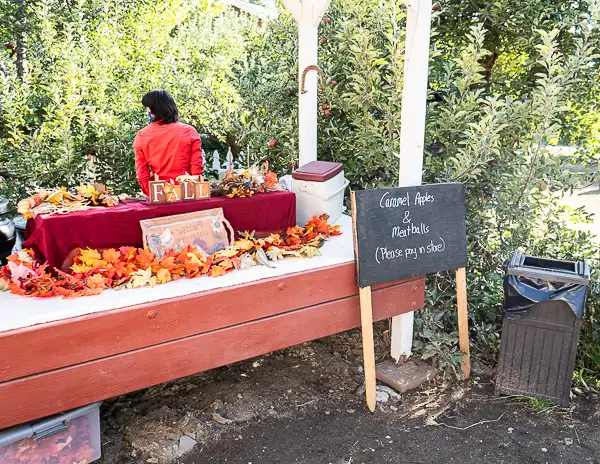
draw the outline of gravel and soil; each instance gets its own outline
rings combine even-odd
[[[374,415],[365,410],[360,331],[354,330],[124,396],[105,402],[102,416],[104,464],[152,463],[156,464],[253,463],[355,464],[366,463],[600,463],[600,400],[592,394],[575,397],[571,409],[564,410],[554,406],[521,398],[497,398],[493,396],[493,372],[475,362],[474,374],[469,382],[446,382],[440,377],[416,391],[401,396],[385,386],[378,386],[378,409]],[[387,352],[387,323],[377,323],[376,328],[377,353],[384,359]]]

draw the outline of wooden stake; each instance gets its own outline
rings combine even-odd
[[[470,375],[470,353],[469,344],[468,321],[468,308],[467,299],[466,276],[466,272],[465,268],[459,268],[456,272],[457,300],[458,314],[459,346],[460,351],[464,353],[462,363],[462,369],[465,381]]]
[[[372,297],[371,296],[371,287],[359,288],[361,316],[363,351],[367,406],[371,412],[375,412],[376,402],[376,379],[375,356],[373,332]]]
[[[367,405],[370,411],[374,413],[376,406],[376,375],[374,346],[373,329],[373,321],[371,287],[359,287],[359,298],[360,302],[364,367]],[[353,225],[354,246],[355,258],[358,273],[358,247],[356,215],[356,200],[354,192],[351,190],[351,201]]]

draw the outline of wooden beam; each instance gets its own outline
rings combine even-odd
[[[359,296],[350,297],[221,329],[83,363],[6,382],[0,384],[0,429],[94,402],[267,353],[276,350],[354,328],[360,325]],[[373,291],[374,320],[378,320],[413,309],[413,304],[422,305],[423,287],[414,281]],[[198,311],[208,311],[210,308],[198,308]],[[131,326],[130,331],[135,332],[137,326]],[[87,342],[94,346],[95,340],[91,339]]]
[[[303,272],[279,278],[266,279],[234,287],[224,288],[192,295],[83,316],[6,332],[0,332],[0,382],[88,361],[230,326],[290,311],[352,296],[358,294],[353,262],[312,271]],[[412,280],[410,284],[422,290],[421,282]]]

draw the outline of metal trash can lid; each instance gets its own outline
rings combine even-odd
[[[591,269],[587,260],[577,261],[569,261],[535,257],[522,254],[518,251],[515,251],[512,258],[507,264],[505,270],[508,275],[522,276],[554,282],[572,283],[573,284],[589,285],[591,277]]]

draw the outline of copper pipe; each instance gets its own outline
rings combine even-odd
[[[301,79],[301,94],[305,94],[307,92],[305,88],[305,84],[306,76],[309,71],[314,70],[318,72],[318,74],[320,81],[321,85],[320,90],[323,91],[325,90],[324,81],[324,77],[322,72],[318,67],[317,65],[308,65],[303,71]]]

